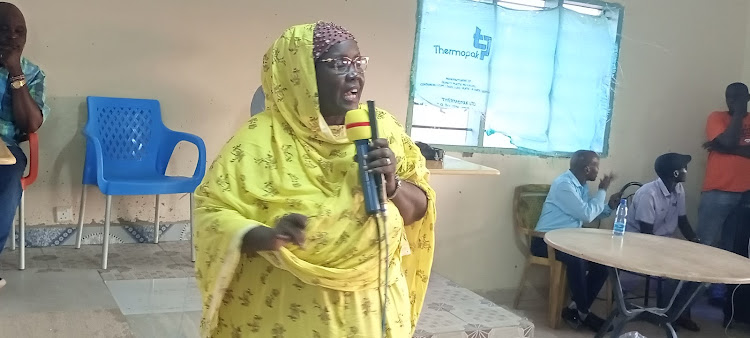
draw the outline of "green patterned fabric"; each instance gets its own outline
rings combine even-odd
[[[516,206],[517,210],[516,210],[518,225],[523,228],[533,231],[540,217],[543,205],[549,192],[550,186],[545,184],[535,184],[517,187],[521,191],[518,195],[518,200]]]

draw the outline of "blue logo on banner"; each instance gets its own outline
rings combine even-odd
[[[439,45],[434,45],[436,55],[437,54],[442,54],[454,56],[460,56],[466,58],[473,58],[481,60],[490,55],[492,37],[486,35],[482,35],[481,28],[477,27],[473,36],[473,46],[480,51],[468,51],[445,48]]]
[[[481,29],[477,26],[474,36],[474,47],[481,51],[479,59],[483,60],[485,56],[489,56],[490,52],[492,38],[489,36],[481,34]],[[482,43],[482,41],[486,41],[486,43]]]

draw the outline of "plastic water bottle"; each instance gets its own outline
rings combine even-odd
[[[627,200],[622,198],[618,207],[617,207],[614,224],[613,231],[613,236],[623,236],[626,230],[627,214],[628,210],[627,205]]]

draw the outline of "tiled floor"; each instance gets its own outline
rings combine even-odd
[[[565,323],[561,323],[559,330],[552,330],[548,327],[547,306],[546,298],[541,295],[547,290],[537,290],[529,288],[526,293],[516,313],[527,318],[535,324],[535,338],[574,338],[593,337],[595,333],[584,330],[574,330],[568,327]],[[679,330],[677,335],[681,338],[739,338],[750,337],[750,326],[739,324],[733,325],[731,329],[726,332],[722,326],[723,315],[720,309],[709,306],[703,297],[693,308],[692,315],[701,328],[701,332],[695,333]],[[626,325],[624,333],[635,331],[649,338],[666,336],[663,330],[645,322],[635,322]],[[489,293],[484,296],[496,303],[510,306],[515,295],[513,291]],[[638,294],[642,295],[643,286],[638,279],[634,280],[623,277],[624,287],[630,290],[639,290],[630,295]],[[598,300],[594,305],[592,311],[603,317],[606,313],[604,302]]]
[[[69,247],[27,248],[27,271],[17,271],[17,253],[9,250],[0,255],[0,276],[8,280],[8,285],[0,291],[0,337],[198,337],[198,324],[200,320],[200,300],[193,273],[188,243],[184,242],[167,242],[160,244],[115,244],[110,247],[110,269],[106,271],[99,270],[101,246],[84,246],[80,251]],[[518,313],[536,323],[535,338],[560,338],[593,337],[593,333],[568,329],[551,330],[547,328],[546,302],[541,295],[533,295],[533,290],[522,303]],[[681,338],[704,337],[750,337],[750,328],[739,325],[725,334],[720,325],[721,313],[702,303],[693,314],[704,330],[698,334],[679,332]],[[662,331],[644,323],[635,323],[627,328],[642,333],[648,337],[664,337]],[[488,294],[487,297],[499,304],[511,304],[512,292]]]
[[[27,248],[27,270],[17,271],[17,253],[9,250],[0,255],[0,275],[9,282],[0,292],[0,337],[165,337],[198,337],[198,325],[200,321],[200,295],[196,287],[188,242],[165,242],[158,244],[111,244],[108,271],[100,270],[101,246],[83,246],[79,251],[69,246],[37,248]]]

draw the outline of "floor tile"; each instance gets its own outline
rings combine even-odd
[[[194,278],[172,278],[168,279],[136,280],[107,281],[106,284],[124,315],[132,315],[162,313],[194,311],[200,311],[202,306],[199,292]]]
[[[182,254],[190,255],[190,249],[189,242],[183,241],[171,241],[165,242],[163,241],[158,244],[164,251],[170,252],[174,252]]]
[[[16,313],[45,312],[109,309],[116,309],[117,305],[98,273],[94,270],[70,270],[28,269],[24,271],[11,270],[2,272],[3,278],[7,280],[7,285],[0,292],[0,314]]]
[[[17,270],[19,262],[18,260],[19,250],[12,250],[9,248],[4,249],[2,255],[0,255],[0,270]],[[41,248],[26,248],[26,268],[30,269],[47,267],[46,261],[37,258],[44,255]]]
[[[136,337],[131,330],[124,316],[117,310],[95,310],[89,311],[41,312],[17,314],[5,314],[0,317],[0,325],[3,337],[44,337],[67,338],[93,337],[102,338],[132,338]],[[168,337],[166,336],[150,336],[154,337]]]
[[[137,267],[130,265],[110,265],[107,270],[99,270],[104,281],[124,280],[155,279],[178,278],[185,278],[194,276],[193,268],[188,269],[178,264],[165,265],[160,267],[158,266],[154,267],[146,266]]]
[[[57,267],[75,269],[99,269],[101,265],[101,257],[102,249],[101,245],[82,245],[80,249],[77,249],[73,246],[66,246],[44,247],[42,249],[46,257],[56,257],[56,260],[50,260],[47,262],[50,267]]]
[[[701,299],[693,308],[693,318],[701,328],[700,332],[694,333],[683,330],[677,333],[680,338],[745,338],[750,337],[750,327],[743,325],[737,325],[726,334],[721,326],[722,315],[720,310],[707,305],[705,299]],[[514,311],[519,315],[525,317],[535,324],[535,338],[591,338],[594,333],[586,330],[574,330],[570,328],[563,322],[557,330],[550,329],[548,325],[547,302],[536,299],[528,299],[520,303],[519,309]],[[635,322],[627,324],[624,332],[636,331],[649,338],[665,336],[663,330],[648,323],[642,322]],[[601,316],[605,315],[604,303],[598,300],[593,306],[592,311]]]
[[[201,316],[201,312],[182,312],[180,313],[167,313],[153,314],[131,315],[126,316],[128,322],[133,333],[139,338],[167,337],[182,338],[197,338],[200,336],[199,327]]]
[[[8,280],[8,285],[0,291],[0,337],[198,337],[201,303],[194,276],[194,269],[190,259],[190,247],[188,242],[163,242],[159,244],[112,244],[110,248],[110,270],[100,270],[101,245],[86,245],[77,250],[70,246],[35,248],[27,248],[27,271],[17,271],[17,253],[6,249],[0,256],[0,276]],[[460,317],[473,317],[489,315],[491,310],[473,314],[477,300],[483,304],[477,297],[456,293],[457,284],[434,275],[429,286],[435,289],[425,306],[439,306],[448,301],[458,305],[453,313],[441,311],[425,315],[420,320],[448,329],[462,330]],[[513,312],[535,323],[535,338],[565,338],[592,337],[593,333],[582,330],[573,330],[562,324],[559,330],[550,330],[547,324],[547,287],[536,286],[527,288],[519,308]],[[727,337],[721,327],[722,312],[709,306],[703,300],[695,306],[693,316],[703,329],[700,333],[680,332],[680,338]],[[489,292],[482,295],[508,309],[515,296],[514,289],[498,292]],[[664,336],[662,330],[643,322],[630,324],[626,329],[638,331],[650,338]],[[727,333],[731,338],[750,337],[750,326],[737,325]],[[643,287],[636,278],[628,289],[634,294],[643,294]],[[603,303],[597,300],[593,312],[604,315]]]
[[[176,263],[170,256],[163,254],[164,250],[160,246],[153,244],[118,244],[110,246],[110,251],[108,261],[109,264],[114,266],[119,265],[126,265],[132,267],[146,267],[163,266]],[[97,258],[101,259],[101,254],[97,254]]]

